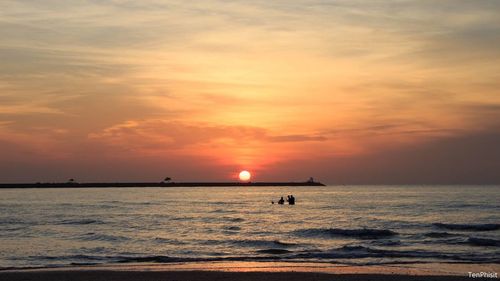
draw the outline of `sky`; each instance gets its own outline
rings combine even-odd
[[[311,177],[328,184],[467,184],[500,183],[500,0],[375,0],[371,1],[349,0],[204,1],[50,0],[1,0],[0,8],[0,182],[87,181],[159,181],[168,176],[175,181],[235,181],[240,170],[250,170],[254,181],[288,180],[299,181]]]

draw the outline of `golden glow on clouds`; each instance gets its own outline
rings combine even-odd
[[[409,146],[496,128],[500,104],[499,86],[500,54],[498,50],[500,22],[498,15],[500,5],[494,2],[448,1],[334,1],[308,0],[288,2],[248,1],[207,1],[192,3],[181,1],[53,1],[41,4],[36,1],[3,1],[0,5],[0,62],[0,140],[51,157],[72,159],[76,157],[144,158],[167,162],[172,158],[209,159],[221,167],[247,167],[257,171],[276,165],[292,165],[301,159],[317,158],[356,157],[396,146]]]

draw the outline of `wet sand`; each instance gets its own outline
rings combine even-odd
[[[94,280],[99,281],[127,281],[138,280],[145,281],[168,280],[187,281],[198,280],[202,281],[223,280],[247,281],[252,280],[266,281],[281,280],[293,281],[298,280],[347,280],[414,280],[451,280],[472,280],[468,275],[468,271],[477,272],[483,271],[490,272],[498,272],[500,265],[495,264],[485,265],[457,264],[426,264],[387,266],[350,266],[316,263],[292,263],[252,262],[217,262],[213,263],[148,264],[134,264],[49,268],[4,270],[0,272],[0,280],[18,281],[61,281],[65,280],[72,281]]]

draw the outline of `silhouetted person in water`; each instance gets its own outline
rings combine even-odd
[[[293,195],[289,195],[287,198],[287,200],[290,206],[291,205],[295,205],[295,199]]]
[[[282,204],[280,205],[284,204],[285,201],[283,197],[282,196],[278,202],[278,204]]]

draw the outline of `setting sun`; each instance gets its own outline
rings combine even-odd
[[[245,170],[239,173],[239,179],[242,181],[249,181],[251,178],[251,173]]]

